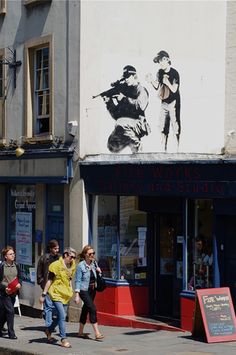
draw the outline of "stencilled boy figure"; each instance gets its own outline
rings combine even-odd
[[[170,126],[171,125],[177,141],[177,145],[179,146],[180,135],[181,131],[180,114],[180,94],[179,90],[180,80],[179,73],[175,69],[171,67],[171,63],[169,55],[166,51],[162,50],[156,55],[157,56],[153,59],[154,63],[158,63],[160,68],[156,74],[156,78],[154,81],[150,73],[146,76],[149,83],[151,83],[154,89],[158,91],[158,95],[161,100],[160,123],[160,131],[163,136],[164,140],[164,147],[165,151],[167,150],[168,136],[169,136]]]

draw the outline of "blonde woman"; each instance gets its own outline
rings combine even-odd
[[[83,249],[79,256],[80,261],[76,268],[75,285],[75,303],[79,305],[80,299],[83,301],[83,305],[81,314],[80,319],[80,323],[78,337],[88,339],[88,335],[84,332],[84,328],[87,318],[88,313],[89,314],[90,324],[91,322],[95,335],[95,340],[100,340],[105,337],[100,333],[98,326],[97,319],[97,311],[95,306],[94,301],[96,294],[96,280],[97,276],[96,271],[101,273],[101,269],[97,265],[95,261],[95,253],[93,247],[90,245],[86,245]]]

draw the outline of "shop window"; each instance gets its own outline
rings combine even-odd
[[[60,248],[60,252],[62,252],[64,248],[64,185],[47,185],[47,211],[46,216],[47,220],[46,225],[47,223],[46,234],[46,244],[49,244],[50,239],[54,238],[58,241]]]
[[[52,107],[52,52],[51,37],[47,36],[37,40],[29,41],[26,45],[26,64],[27,68],[26,73],[27,75],[26,79],[27,91],[26,107],[27,105],[26,114],[27,112],[26,121],[26,134],[27,138],[31,138],[34,140],[51,140],[53,132]]]
[[[138,208],[137,197],[133,196],[122,196],[118,198],[115,196],[98,196],[97,221],[97,247],[99,263],[105,276],[114,279],[126,280],[130,282],[138,282],[146,279],[146,268],[147,264],[146,251],[146,213],[139,211]]]
[[[118,221],[118,211],[117,196],[98,196],[98,211],[96,215],[97,225],[97,251],[99,264],[102,270],[105,277],[116,279],[117,277],[117,271],[116,267],[117,263],[117,252],[118,236],[117,232],[118,230],[117,225]]]
[[[120,278],[127,280],[142,280],[146,279],[146,268],[147,264],[146,253],[146,213],[138,210],[138,198],[133,196],[122,197],[121,195],[120,200]]]
[[[189,231],[189,236],[187,240],[188,246],[188,290],[194,290],[196,289],[213,287],[213,248],[212,225],[213,221],[212,204],[211,200],[198,199],[200,200],[189,201],[189,221],[191,221],[188,227]]]
[[[12,185],[9,190],[9,220],[7,244],[13,246],[16,252],[16,260],[20,265],[23,281],[34,283],[35,251],[34,245],[35,241],[35,185]]]
[[[61,185],[48,185],[48,213],[57,214],[64,214],[64,187]]]

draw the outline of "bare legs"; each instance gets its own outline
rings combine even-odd
[[[95,339],[98,340],[103,339],[104,336],[100,333],[98,326],[98,323],[92,323],[93,331],[94,329]],[[84,327],[85,325],[81,323],[80,322],[78,336],[82,338],[89,338],[88,335],[89,334],[84,333]]]

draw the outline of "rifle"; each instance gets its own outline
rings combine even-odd
[[[96,95],[92,96],[93,99],[99,97],[99,96],[104,97],[106,97],[105,96],[110,98],[115,96],[119,94],[119,93],[123,93],[126,97],[127,89],[128,88],[124,78],[120,79],[115,82],[111,83],[111,88]]]

